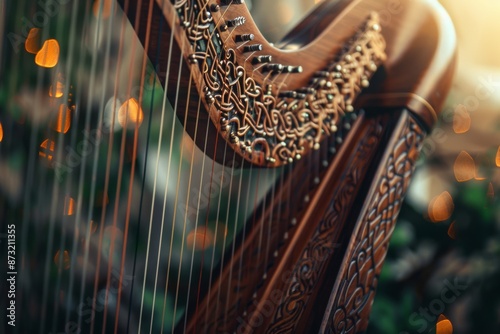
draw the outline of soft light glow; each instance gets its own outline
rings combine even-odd
[[[139,105],[138,101],[134,98],[130,98],[124,103],[122,105],[119,110],[118,115],[118,121],[120,125],[124,128],[128,127],[131,128],[135,128],[136,125],[141,126],[144,117],[142,109]]]
[[[108,18],[111,13],[112,5],[112,1],[114,0],[95,0],[93,6],[93,13],[96,18],[100,17],[99,16],[99,12],[102,5],[102,9],[101,18],[103,19]]]
[[[451,239],[455,240],[456,238],[456,231],[455,226],[456,222],[454,220],[450,225],[448,229],[448,235]]]
[[[454,205],[452,197],[449,192],[446,191],[433,198],[430,203],[428,209],[428,215],[430,220],[435,223],[445,221],[450,218],[454,210]]]
[[[26,51],[33,54],[37,54],[37,53],[40,49],[40,34],[39,36],[40,29],[38,28],[32,28],[29,32],[25,42],[25,47]]]
[[[453,334],[453,327],[451,321],[447,319],[444,315],[440,315],[438,319],[438,321],[436,325],[436,334]]]
[[[0,124],[0,142],[2,142],[4,134],[3,133],[3,129],[1,121]]]
[[[50,161],[53,159],[54,152],[55,148],[55,142],[49,139],[47,139],[41,143],[39,152],[39,156],[43,158],[45,158]]]
[[[199,226],[196,230],[192,230],[188,235],[186,239],[188,249],[192,249],[199,250],[205,250],[212,246],[214,241],[214,236],[213,232],[209,229],[203,226]]]
[[[63,251],[62,265],[60,268],[67,270],[70,268],[70,259],[69,252],[66,250]],[[60,266],[60,260],[61,252],[58,250],[55,255],[54,258],[54,263],[58,266]]]
[[[460,104],[456,108],[454,113],[453,126],[454,132],[458,134],[462,134],[467,132],[470,130],[471,124],[471,118],[469,113],[466,107],[465,106]]]
[[[45,41],[40,51],[36,54],[35,61],[36,64],[42,67],[51,68],[57,65],[59,57],[60,49],[58,41],[54,39],[50,39]]]
[[[458,156],[455,162],[454,167],[454,172],[457,182],[465,182],[474,179],[476,176],[476,167],[474,159],[466,151],[462,151]]]
[[[62,104],[61,104],[59,108],[58,115],[56,122],[54,126],[54,130],[60,133],[66,133],[69,131],[71,124],[71,111],[66,105]]]
[[[66,196],[65,199],[64,210],[64,214],[68,216],[70,216],[74,214],[75,207],[75,203],[74,199],[69,196]]]
[[[52,97],[58,98],[62,97],[64,93],[64,89],[63,76],[59,73],[55,84],[50,86],[49,92],[49,96]]]
[[[496,156],[496,166],[499,167],[500,167],[500,148],[499,146]]]

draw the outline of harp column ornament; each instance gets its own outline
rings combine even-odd
[[[241,48],[230,48],[225,42],[230,29],[237,29],[232,38],[239,39],[243,38],[237,32],[238,27],[246,22],[244,17],[215,20],[210,11],[223,11],[224,7],[211,8],[206,0],[195,1],[178,1],[175,6],[182,26],[193,51],[186,59],[201,72],[202,81],[199,85],[206,108],[209,112],[211,120],[235,151],[247,160],[259,165],[271,167],[287,164],[299,159],[310,149],[319,149],[322,139],[336,132],[339,118],[346,114],[354,111],[353,103],[362,89],[369,86],[371,78],[386,58],[385,49],[386,44],[381,32],[378,14],[372,13],[368,18],[364,26],[346,45],[342,54],[333,56],[330,65],[314,74],[307,87],[292,91],[281,90],[273,85],[279,86],[281,75],[291,75],[302,72],[302,68],[299,64],[287,65],[272,63],[272,57],[267,55],[260,44],[245,45]],[[265,80],[256,78],[237,62],[237,54],[248,51],[250,60],[254,66],[254,70],[265,74]],[[249,35],[244,37],[250,41],[253,37]]]

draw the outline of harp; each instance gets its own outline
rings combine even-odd
[[[73,2],[57,0],[33,4],[25,1],[2,3],[1,30],[7,38],[2,51],[2,74],[11,79],[2,82],[3,101],[0,128],[3,183],[0,208],[6,251],[1,254],[8,266],[1,276],[12,281],[2,291],[2,307],[8,314],[2,321],[5,333],[181,333],[359,333],[365,331],[378,279],[394,225],[426,134],[431,130],[452,78],[455,50],[454,30],[442,8],[433,1],[347,0],[323,1],[279,43],[272,45],[261,34],[242,0],[162,0]],[[137,87],[132,80],[134,69],[139,69]],[[141,43],[145,51],[127,54],[127,50],[138,50]],[[9,159],[19,159],[15,169]],[[134,36],[125,31],[130,23]],[[26,16],[36,23],[26,24]]]

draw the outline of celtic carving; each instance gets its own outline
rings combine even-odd
[[[362,179],[369,167],[367,163],[375,153],[383,135],[383,121],[373,122],[369,130],[356,147],[356,153],[345,166],[349,166],[342,176],[343,186],[336,189],[333,195],[331,203],[313,235],[301,253],[300,257],[294,266],[290,278],[290,283],[286,287],[281,303],[276,309],[267,333],[278,333],[293,332],[312,296],[320,284],[333,253],[336,249],[334,244],[343,230],[337,227],[338,222],[345,221],[350,211]]]
[[[408,186],[425,133],[412,117],[408,117],[398,139],[385,163],[382,174],[377,179],[376,191],[372,198],[364,216],[359,223],[350,242],[354,246],[349,252],[344,259],[337,291],[333,291],[333,299],[329,302],[328,324],[323,330],[328,333],[359,333],[366,329],[370,310],[378,280],[398,213]]]
[[[252,73],[247,73],[244,64],[237,63],[237,56],[242,50],[228,47],[221,36],[229,29],[224,20],[215,21],[207,9],[208,0],[183,1],[174,4],[187,37],[192,45],[193,53],[188,56],[189,62],[197,64],[203,79],[201,86],[204,96],[205,104],[212,120],[235,151],[251,162],[261,165],[276,166],[290,163],[300,158],[308,149],[319,149],[322,139],[337,131],[337,125],[340,117],[354,110],[353,104],[356,97],[364,87],[368,87],[370,78],[385,59],[385,43],[376,14],[372,14],[341,57],[319,72],[311,80],[309,86],[296,91],[281,91],[273,85],[278,75],[303,71],[300,66],[286,66],[279,64],[264,63],[255,65],[253,70],[265,72],[267,77],[260,83]],[[245,21],[240,16],[234,24],[238,25]]]

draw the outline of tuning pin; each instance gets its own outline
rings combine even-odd
[[[240,16],[236,18],[235,19],[226,21],[227,26],[230,27],[236,27],[240,26],[244,24],[246,20],[245,17],[241,16]]]
[[[310,87],[305,87],[298,90],[301,93],[307,94],[311,95],[316,93],[316,90],[314,88]]]
[[[243,42],[250,41],[254,40],[255,37],[254,34],[245,34],[241,35],[237,35],[235,38],[235,41],[238,42]]]
[[[210,6],[210,10],[213,12],[218,12],[220,10],[220,6],[216,4],[213,4]]]
[[[283,72],[284,73],[302,73],[303,69],[302,66],[285,66]]]
[[[268,65],[264,66],[263,71],[266,72],[268,72],[266,71],[280,73],[283,71],[284,67],[282,64],[278,64],[274,63],[272,64],[266,64]]]
[[[244,48],[243,52],[251,52],[262,51],[263,49],[263,48],[262,44],[252,44],[254,45],[250,45],[244,46]]]
[[[297,92],[293,91],[284,91],[279,93],[279,97],[288,98],[296,98],[297,96]]]
[[[327,71],[318,71],[314,73],[314,76],[319,78],[323,78],[328,77],[330,73]]]
[[[265,55],[263,56],[258,56],[253,58],[252,62],[253,64],[268,63],[272,61],[272,56],[270,55]]]

